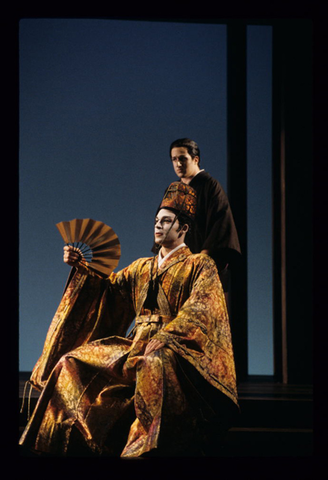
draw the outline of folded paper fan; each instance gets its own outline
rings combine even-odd
[[[91,219],[73,219],[75,220],[61,222],[56,225],[65,243],[78,249],[84,261],[88,263],[88,267],[101,274],[108,276],[118,265],[121,253],[120,243],[118,238],[112,228],[102,222]]]

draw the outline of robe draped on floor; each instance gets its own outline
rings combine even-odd
[[[189,247],[181,247],[158,268],[157,257],[139,259],[129,266],[105,279],[98,276],[85,267],[76,271],[69,283],[48,331],[42,355],[33,370],[30,383],[42,393],[19,443],[33,450],[58,455],[90,454],[129,457],[137,457],[154,452],[164,455],[178,455],[187,450],[191,452],[215,425],[220,426],[231,410],[238,409],[235,370],[229,322],[223,291],[214,261],[205,254],[191,254]],[[165,346],[144,357],[145,347],[152,338],[160,340]],[[129,336],[124,335],[134,319],[136,324]]]

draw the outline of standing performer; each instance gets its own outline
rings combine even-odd
[[[195,225],[186,242],[193,253],[205,253],[211,256],[216,263],[225,293],[229,291],[230,269],[240,256],[241,251],[237,231],[228,199],[220,183],[204,170],[200,168],[200,150],[196,142],[187,138],[183,138],[174,141],[170,146],[170,157],[176,174],[182,182],[192,187],[197,192],[197,207]]]
[[[32,373],[30,382],[42,392],[29,422],[20,440],[20,444],[36,452],[58,456],[119,456],[123,457],[200,455],[205,447],[219,448],[215,443],[229,427],[231,418],[238,410],[235,370],[228,315],[221,283],[213,260],[208,255],[191,253],[183,241],[196,212],[196,196],[192,187],[176,181],[168,189],[156,217],[154,231],[156,242],[161,245],[158,255],[150,258],[141,258],[119,272],[103,279],[80,262],[80,256],[74,247],[64,247],[64,262],[74,267],[75,272],[66,290],[50,327],[41,356]],[[124,333],[135,318],[135,326],[128,339]]]

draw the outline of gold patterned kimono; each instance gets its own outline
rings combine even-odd
[[[206,425],[214,425],[213,419],[225,418],[230,408],[238,408],[235,371],[229,321],[223,292],[214,261],[207,255],[193,254],[184,246],[171,255],[158,270],[158,257],[139,259],[119,272],[104,279],[87,269],[76,271],[68,285],[48,332],[42,354],[32,372],[31,383],[42,392],[39,400],[19,443],[33,450],[58,455],[94,455],[132,457],[146,456],[156,452],[163,455],[182,455],[187,451],[192,452],[196,444],[207,435]],[[164,347],[145,356],[143,352],[152,337],[164,342]],[[129,336],[124,335],[135,318],[135,325]]]

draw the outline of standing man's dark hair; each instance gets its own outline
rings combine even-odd
[[[180,138],[182,139],[178,139],[171,143],[169,153],[171,159],[171,153],[173,148],[185,147],[190,155],[193,159],[196,155],[197,156],[199,157],[199,161],[198,166],[200,163],[200,150],[196,142],[188,138]]]

